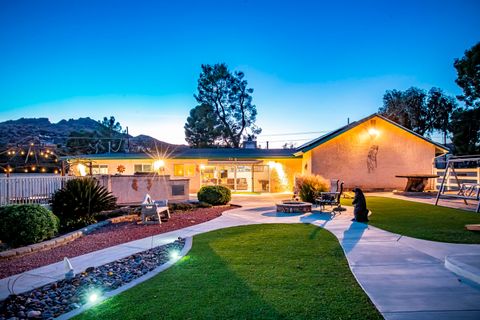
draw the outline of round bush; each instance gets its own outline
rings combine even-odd
[[[198,191],[197,196],[199,201],[208,203],[212,205],[224,205],[228,203],[231,199],[231,192],[228,188],[221,186],[204,186]]]
[[[44,207],[39,205],[27,204],[29,205],[13,205],[5,206],[0,208],[0,237],[2,241],[13,247],[17,247],[37,243],[52,237],[58,232],[59,224],[59,219],[50,211]]]
[[[96,180],[91,178],[70,179],[63,188],[59,190],[53,195],[52,202],[52,210],[60,219],[61,228],[66,231],[76,229],[95,222],[95,214],[105,210],[110,210],[116,208],[116,198],[104,187],[98,184]]]

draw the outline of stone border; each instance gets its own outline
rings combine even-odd
[[[285,202],[276,204],[276,212],[289,213],[307,213],[312,211],[312,204],[307,202],[286,201],[288,202]]]
[[[66,320],[74,317],[80,314],[98,304],[133,287],[141,283],[150,279],[161,272],[169,268],[184,257],[189,252],[192,247],[193,239],[192,237],[186,237],[185,240],[185,244],[179,255],[178,259],[171,260],[159,266],[152,271],[138,278],[133,280],[125,285],[113,290],[106,293],[97,302],[93,303],[88,303],[83,305],[79,308],[63,314],[54,319],[61,320]]]
[[[139,217],[136,215],[126,215],[124,216],[114,217],[88,226],[83,228],[63,235],[49,240],[34,244],[18,248],[16,248],[0,252],[0,260],[9,258],[28,254],[51,249],[64,245],[77,239],[99,228],[109,224],[135,220]]]

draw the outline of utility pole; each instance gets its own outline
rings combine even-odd
[[[128,126],[126,127],[127,141],[127,150],[126,150],[128,154],[130,151],[130,146],[129,133]]]

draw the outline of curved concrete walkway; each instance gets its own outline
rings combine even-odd
[[[330,214],[318,212],[303,215],[277,214],[273,205],[277,200],[273,197],[240,197],[235,199],[235,203],[240,203],[244,207],[225,212],[223,216],[205,223],[104,249],[71,259],[76,272],[84,271],[88,266],[98,266],[152,247],[170,242],[179,237],[189,237],[197,234],[228,227],[253,224],[272,223],[310,223],[329,230],[337,237],[344,250],[353,274],[378,309],[386,319],[480,319],[480,287],[463,281],[444,267],[444,260],[447,255],[466,253],[471,254],[480,254],[480,245],[447,244],[404,237],[364,224],[351,222],[351,209],[333,218]],[[19,277],[15,286],[16,293],[27,291],[63,277],[63,265],[61,262],[33,270],[20,275],[9,277],[13,279]],[[9,278],[0,280],[0,300],[9,295],[6,286]]]

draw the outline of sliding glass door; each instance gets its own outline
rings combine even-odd
[[[224,186],[233,191],[240,192],[269,192],[269,167],[265,165],[242,164],[228,163],[223,164],[208,165],[203,168],[201,172],[201,176],[202,186],[209,185],[219,185]]]

